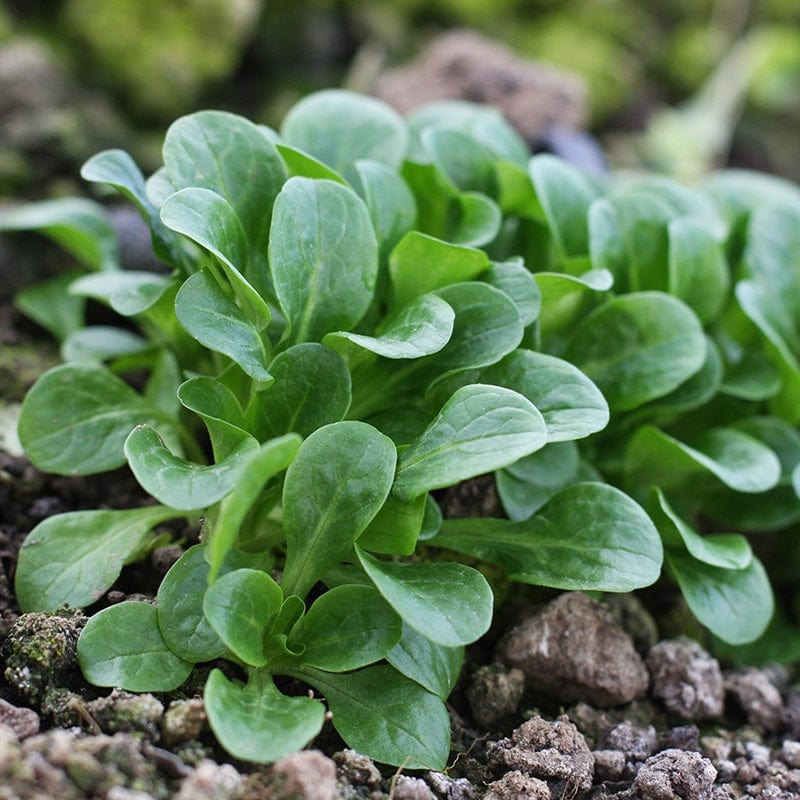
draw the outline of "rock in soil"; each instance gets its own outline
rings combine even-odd
[[[5,726],[11,730],[17,738],[23,739],[38,733],[40,729],[40,718],[38,713],[32,709],[26,708],[20,708],[5,700],[0,699],[0,726]]]
[[[651,648],[646,661],[651,680],[653,696],[662,701],[669,712],[684,719],[704,719],[718,717],[723,713],[725,691],[719,663],[696,642],[683,635],[675,639],[662,641]]]
[[[579,592],[564,593],[548,604],[538,613],[509,632],[498,647],[499,657],[511,666],[520,668],[524,672],[530,689],[548,694],[559,703],[568,704],[582,701],[596,707],[620,705],[644,696],[648,688],[649,678],[643,661],[635,649],[630,636],[617,625],[602,604]]]
[[[638,772],[632,786],[634,797],[644,800],[710,800],[712,788],[718,773],[710,761],[697,753],[671,749],[661,752],[649,758]]]
[[[749,667],[726,672],[724,678],[725,689],[728,695],[741,708],[750,724],[762,732],[775,732],[784,727],[784,701],[776,682],[786,684],[786,675],[780,671]]]
[[[532,777],[519,771],[512,771],[490,784],[483,800],[552,800],[553,795],[547,783],[537,778]]]

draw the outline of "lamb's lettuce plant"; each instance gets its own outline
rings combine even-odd
[[[20,293],[18,306],[59,338],[65,363],[44,374],[24,401],[18,432],[32,463],[51,472],[83,476],[127,465],[156,504],[139,509],[84,511],[49,517],[31,532],[20,555],[15,586],[25,610],[92,605],[111,587],[123,568],[163,541],[158,525],[176,517],[202,523],[200,543],[189,548],[164,578],[155,604],[128,601],[93,615],[79,640],[79,660],[88,681],[138,691],[168,691],[182,684],[197,663],[226,659],[232,669],[212,669],[204,694],[211,726],[222,745],[237,758],[269,762],[310,742],[329,716],[345,742],[384,763],[442,769],[449,755],[449,724],[444,702],[457,679],[464,647],[488,630],[493,592],[478,569],[443,558],[442,550],[500,566],[512,580],[556,588],[622,592],[653,584],[664,562],[699,620],[726,643],[758,638],[772,617],[772,592],[763,567],[741,533],[702,535],[693,527],[701,516],[738,529],[782,529],[800,522],[800,332],[797,304],[800,192],[779,180],[725,172],[697,190],[655,177],[621,176],[600,183],[550,155],[529,157],[521,140],[495,110],[463,103],[434,104],[403,120],[384,104],[346,92],[325,90],[293,107],[279,132],[224,112],[200,112],[177,120],[165,135],[162,167],[147,179],[124,151],[104,151],[84,165],[83,177],[117,189],[142,212],[165,273],[124,271],[104,210],[90,201],[48,202],[2,213],[0,230],[38,229],[66,247],[86,271]],[[441,519],[437,491],[492,471],[507,519]],[[87,300],[106,304],[120,318],[117,327],[85,325]],[[307,695],[279,675],[313,688]]]

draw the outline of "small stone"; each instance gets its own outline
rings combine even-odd
[[[719,663],[695,641],[684,635],[675,639],[660,642],[650,649],[646,662],[650,674],[652,695],[663,702],[668,711],[684,719],[705,719],[721,716],[724,704],[724,686]]]
[[[32,709],[18,707],[0,698],[0,725],[4,725],[11,729],[19,739],[24,739],[38,733],[40,728],[40,719],[38,714]]]
[[[498,652],[503,661],[522,670],[531,689],[542,692],[563,704],[585,702],[595,707],[622,705],[644,696],[648,686],[648,675],[644,663],[634,647],[630,636],[617,626],[603,605],[580,592],[564,593],[547,605],[536,615],[510,631],[499,645]]]
[[[728,739],[721,736],[709,736],[702,736],[699,741],[700,750],[703,755],[713,761],[725,760],[731,757],[733,746],[732,742]]]
[[[511,738],[507,738],[491,743],[486,751],[490,769],[496,774],[511,771],[519,771],[526,775],[547,781],[556,797],[566,793],[576,793],[591,788],[594,766],[593,757],[582,734],[566,716],[562,716],[552,723],[539,717],[532,718],[513,731]]]
[[[317,750],[307,750],[284,756],[274,763],[271,769],[271,788],[270,797],[274,800],[334,800],[337,786],[336,775],[336,767],[335,762]]]
[[[634,764],[643,762],[656,750],[657,740],[656,729],[652,726],[642,728],[634,725],[627,720],[614,726],[603,733],[598,741],[598,749],[617,750],[624,754],[626,761]]]
[[[164,714],[164,705],[151,694],[134,694],[116,688],[106,697],[96,699],[87,704],[87,710],[105,733],[128,732],[143,732],[154,740],[158,740],[159,726]]]
[[[624,776],[626,765],[626,759],[625,754],[618,750],[593,750],[594,764],[594,777],[595,781],[618,781]]]
[[[435,796],[430,787],[422,779],[401,775],[396,781],[392,795],[395,800],[435,800]]]
[[[785,740],[782,744],[780,752],[780,758],[786,765],[792,768],[800,768],[800,742],[793,740]]]
[[[670,749],[677,749],[699,751],[700,749],[699,743],[700,731],[696,725],[684,725],[671,728],[662,735],[659,741],[657,749],[661,750]]]
[[[380,772],[370,758],[353,750],[347,749],[334,754],[333,759],[343,777],[354,784],[373,787],[377,787],[381,783],[382,777]]]
[[[429,783],[436,795],[444,800],[473,800],[475,793],[475,789],[471,782],[465,778],[461,778],[455,779],[441,772],[432,771],[427,773],[426,777]]]
[[[748,667],[726,672],[724,680],[725,689],[730,696],[734,698],[745,714],[749,723],[762,732],[768,733],[780,730],[784,725],[783,698],[774,684],[768,671],[758,668]]]
[[[552,800],[553,795],[547,783],[539,779],[525,774],[519,771],[511,771],[498,780],[490,783],[482,800]]]
[[[200,762],[187,778],[182,782],[179,790],[173,800],[233,800],[238,796],[242,781],[241,777],[234,767],[228,764],[219,765],[208,759]]]
[[[198,698],[172,701],[164,714],[161,724],[162,737],[165,744],[170,746],[199,738],[207,724],[207,717],[202,699]]]
[[[669,749],[650,757],[640,769],[632,785],[634,796],[643,800],[710,800],[712,788],[717,776],[717,771],[708,759],[695,752],[687,752],[675,749]]]
[[[501,719],[512,714],[516,711],[524,693],[525,683],[525,675],[520,669],[507,667],[499,662],[477,668],[473,676],[467,691],[467,695],[475,722],[482,728],[490,728]]]

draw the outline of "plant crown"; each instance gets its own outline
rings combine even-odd
[[[442,557],[440,550],[501,568],[510,580],[560,589],[623,592],[651,585],[665,565],[697,619],[721,641],[738,646],[762,636],[773,614],[773,594],[764,568],[742,533],[698,533],[699,514],[717,530],[779,531],[800,522],[800,190],[775,178],[734,171],[716,174],[696,189],[648,174],[590,178],[552,155],[529,156],[523,142],[495,110],[465,103],[434,103],[403,119],[377,100],[329,89],[298,102],[278,132],[227,112],[205,111],[180,118],[166,132],[162,167],[147,179],[125,151],[107,150],[86,162],[82,177],[117,189],[140,210],[165,273],[124,270],[106,211],[89,199],[47,201],[3,212],[0,230],[37,229],[59,241],[83,268],[20,293],[17,305],[60,339],[64,363],[43,374],[23,403],[18,433],[32,463],[49,472],[83,476],[127,465],[156,504],[129,510],[80,511],[49,517],[29,533],[15,577],[19,603],[28,611],[92,605],[112,586],[123,568],[165,541],[158,525],[175,518],[202,521],[201,543],[189,548],[165,576],[155,604],[127,600],[93,615],[78,641],[79,662],[89,682],[136,691],[170,691],[184,682],[195,664],[223,658],[237,667],[211,671],[204,691],[208,717],[218,741],[235,757],[266,763],[306,745],[322,729],[327,710],[346,744],[388,764],[442,769],[450,751],[445,701],[458,675],[464,648],[488,630],[493,594],[480,570]],[[507,518],[441,519],[437,491],[492,471]],[[108,306],[120,324],[86,325],[87,300]],[[318,696],[281,692],[274,677],[287,676],[314,688]]]

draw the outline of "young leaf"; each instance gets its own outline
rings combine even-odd
[[[455,316],[453,309],[442,299],[434,294],[429,293],[415,298],[385,325],[377,336],[369,336],[346,331],[341,331],[328,334],[323,338],[326,345],[336,347],[341,342],[349,342],[377,355],[391,359],[413,359],[437,353],[446,345],[452,334]]]
[[[125,463],[124,440],[136,425],[145,423],[171,427],[173,423],[123,381],[101,365],[92,363],[70,363],[53,368],[40,377],[23,402],[19,425],[19,437],[31,462],[43,470],[69,475],[88,475],[113,469]]]
[[[324,695],[333,716],[333,724],[348,746],[380,762],[410,769],[445,769],[450,749],[450,725],[446,709],[441,699],[389,666],[379,665],[349,673],[333,674],[307,667],[292,673],[313,686]]]
[[[703,366],[706,354],[706,340],[696,315],[681,301],[671,296],[656,292],[645,292],[619,296],[605,303],[587,316],[572,334],[564,357],[577,366],[598,386],[613,411],[629,410],[675,389]]]
[[[457,390],[426,429],[400,456],[394,490],[400,497],[409,499],[433,489],[452,485],[460,481],[507,465],[543,446],[547,440],[546,423],[533,404],[517,393],[503,387],[474,384]]]
[[[222,501],[208,540],[208,560],[210,567],[209,580],[214,580],[222,567],[226,557],[235,545],[240,528],[247,514],[257,497],[269,480],[287,468],[297,454],[301,440],[297,434],[293,433],[266,441],[249,462],[247,471],[240,475],[234,488]]]
[[[412,564],[379,561],[357,547],[359,561],[379,591],[404,622],[435,643],[447,647],[456,647],[474,642],[487,631],[491,622],[493,603],[492,591],[483,575],[475,569],[456,563],[422,563]]]
[[[229,681],[219,669],[214,669],[209,676],[204,692],[204,702],[212,731],[226,751],[236,758],[257,763],[268,763],[305,747],[320,731],[325,719],[325,707],[319,701],[305,696],[289,697],[279,692],[268,673],[260,671],[251,671],[248,683],[243,685]]]
[[[285,185],[276,200],[270,231],[269,258],[277,297],[290,325],[290,337],[293,342],[318,341],[328,332],[352,328],[364,316],[372,301],[378,273],[378,248],[368,211],[362,200],[350,189],[332,181],[292,178]]]
[[[331,672],[343,672],[361,668],[384,658],[399,641],[402,630],[401,619],[374,589],[368,586],[346,585],[331,589],[314,601],[307,613],[294,628],[289,638],[289,647],[301,650],[300,663]]]
[[[123,511],[107,510],[69,512],[52,516],[39,523],[28,535],[20,551],[16,574],[16,591],[19,604],[26,611],[51,611],[63,606],[82,607],[95,602],[112,586],[130,557],[139,551],[150,535],[150,531],[161,522],[181,516],[179,512],[161,505]]]
[[[755,556],[746,569],[733,570],[712,566],[697,560],[684,551],[668,548],[665,555],[667,564],[676,580],[689,607],[699,621],[721,639],[730,644],[740,644],[755,640],[764,632],[774,612],[774,599],[769,580],[761,563]]]
[[[739,570],[747,568],[752,561],[753,555],[750,545],[746,538],[739,534],[714,534],[701,536],[676,514],[667,501],[662,491],[654,488],[655,503],[651,509],[651,515],[667,546],[683,546],[694,559],[709,565],[731,570]]]
[[[435,126],[424,129],[420,134],[420,141],[431,160],[460,192],[478,192],[491,196],[497,194],[497,183],[493,160],[488,152],[468,135],[458,130]]]
[[[571,333],[574,328],[600,300],[597,293],[609,291],[615,282],[612,273],[605,269],[597,269],[578,277],[561,273],[543,272],[536,274],[536,281],[542,296],[539,323],[542,339],[546,341],[550,337],[564,333]]]
[[[263,571],[243,568],[229,572],[219,577],[208,587],[203,600],[203,611],[208,622],[232,653],[248,665],[257,667],[266,665],[264,651],[264,638],[272,620],[279,612],[284,599],[280,588],[271,577]]]
[[[412,555],[422,531],[428,495],[422,494],[407,500],[402,499],[392,492],[378,513],[371,521],[358,540],[359,546],[374,553],[401,555]]]
[[[576,367],[567,361],[530,350],[517,349],[501,361],[480,372],[480,381],[506,387],[519,393],[532,402],[543,416],[546,424],[548,442],[557,442],[583,438],[606,427],[609,420],[608,404],[596,385]]]
[[[47,280],[22,288],[14,297],[14,304],[19,311],[45,329],[59,341],[63,341],[71,334],[81,329],[85,323],[85,298],[71,295],[67,289],[80,273],[71,270]]]
[[[161,635],[157,622],[157,609],[151,603],[128,601],[104,609],[92,616],[78,638],[77,649],[78,662],[84,675],[89,682],[98,686],[117,687],[135,692],[169,692],[181,685],[190,675],[193,664],[180,658],[171,651]]]
[[[285,117],[280,131],[287,144],[309,153],[349,179],[354,176],[356,160],[370,159],[384,163],[393,168],[399,167],[406,153],[408,136],[405,123],[393,108],[380,101],[344,90],[330,89],[311,94],[296,104]]]
[[[184,282],[175,300],[175,313],[181,325],[195,339],[210,349],[228,356],[248,375],[258,381],[269,381],[271,377],[267,369],[267,353],[258,328],[223,290],[216,281],[205,272],[197,272]]]
[[[425,688],[445,700],[450,695],[460,674],[464,655],[464,646],[446,647],[435,643],[408,625],[403,623],[401,638],[386,658],[393,667]]]
[[[91,270],[119,270],[119,260],[116,234],[104,208],[93,201],[81,198],[60,198],[26,204],[22,206],[3,209],[0,215],[0,231],[25,231],[34,230],[52,239],[72,255],[85,267]]]
[[[305,440],[287,471],[283,491],[283,520],[287,543],[287,553],[282,587],[285,595],[296,594],[303,597],[318,579],[350,553],[353,544],[379,510],[387,498],[395,472],[396,450],[390,439],[365,423],[354,421],[342,421],[320,428]]]
[[[516,305],[523,327],[527,327],[538,318],[542,304],[542,295],[534,277],[528,270],[520,259],[507,261],[500,263],[495,263],[485,272],[481,276],[481,280],[505,293]]]
[[[105,303],[122,316],[134,316],[150,309],[173,287],[175,282],[171,277],[150,272],[128,271],[105,272],[86,275],[72,282],[69,287],[70,294],[83,297],[90,297]]]
[[[579,483],[558,492],[530,519],[517,522],[485,518],[477,519],[445,520],[440,533],[431,540],[432,544],[500,565],[511,580],[569,590],[594,590],[624,592],[652,584],[659,576],[662,560],[662,544],[656,528],[641,507],[618,489],[599,483]]]
[[[282,435],[291,431],[307,436],[324,425],[340,421],[347,413],[351,400],[351,378],[345,362],[339,354],[317,343],[308,342],[292,346],[276,356],[269,367],[273,382],[253,397],[246,414],[250,425],[260,440]]]
[[[152,345],[143,337],[130,331],[110,326],[99,325],[84,327],[71,333],[63,342],[61,348],[61,356],[64,361],[90,361],[103,362],[122,356],[146,352]]]
[[[400,240],[389,256],[389,272],[391,277],[393,302],[396,307],[403,307],[419,296],[448,285],[472,280],[491,266],[489,259],[483,251],[450,243],[416,231],[411,231]]]
[[[690,446],[652,426],[644,426],[638,430],[629,444],[625,456],[625,468],[628,475],[635,476],[638,483],[653,484],[666,488],[684,485],[699,474],[710,473],[727,486],[739,492],[757,493],[769,490],[778,483],[781,471],[780,462],[772,450],[751,436],[731,428],[713,428],[706,431]]]
[[[347,181],[338,173],[314,157],[303,151],[280,142],[276,142],[276,147],[286,166],[289,177],[302,177],[316,179],[325,179],[348,185]]]
[[[209,507],[227,495],[233,489],[242,473],[248,466],[258,448],[257,442],[251,437],[242,440],[222,462],[210,465],[199,465],[180,458],[171,453],[155,430],[143,424],[132,431],[125,442],[125,452],[129,465],[137,480],[148,493],[166,505],[183,510],[195,510]]]
[[[222,196],[211,190],[197,187],[189,187],[172,194],[161,207],[161,219],[168,228],[186,236],[216,257],[242,309],[258,330],[262,330],[268,325],[271,315],[266,302],[244,276],[248,262],[248,243],[244,229],[234,209]]]

